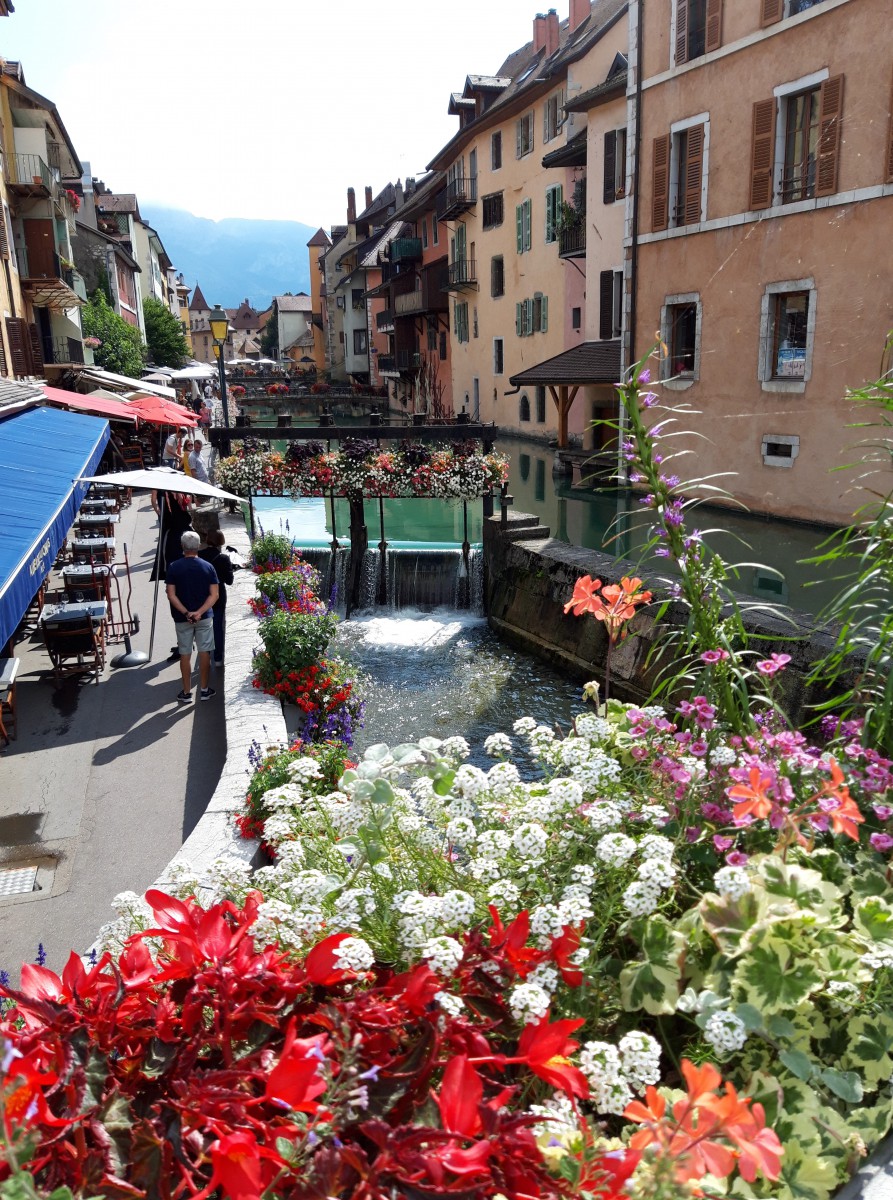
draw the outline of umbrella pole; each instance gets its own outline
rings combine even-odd
[[[125,624],[124,643],[126,651],[110,660],[110,666],[115,669],[143,665],[151,660],[152,645],[151,638],[149,654],[132,649],[129,625]],[[156,576],[160,558],[161,536],[161,529],[160,527],[158,547],[156,551]],[[130,577],[129,562],[125,543],[125,561],[127,568],[128,582],[130,586]],[[153,607],[152,636],[154,637],[155,612]],[[130,592],[128,592],[128,614],[130,611]],[[119,608],[121,604],[120,597],[120,585],[117,580],[119,596]],[[157,604],[157,576],[155,598]]]
[[[150,660],[153,652],[157,613],[158,596],[160,575],[160,567],[162,548],[162,541],[163,525],[160,525],[158,542],[156,552],[154,589],[152,614],[150,632],[150,639],[148,656]]]

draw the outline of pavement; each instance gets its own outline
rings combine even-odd
[[[16,982],[21,962],[34,960],[42,942],[48,967],[60,972],[72,948],[81,952],[91,945],[100,927],[114,917],[109,901],[125,889],[140,893],[157,878],[201,819],[218,782],[227,751],[222,675],[226,668],[212,668],[211,684],[219,693],[209,702],[178,705],[175,698],[181,686],[178,661],[167,661],[176,638],[162,583],[160,587],[154,652],[148,665],[114,670],[107,662],[124,649],[120,641],[109,644],[106,667],[97,685],[89,679],[70,678],[56,690],[38,629],[30,629],[14,651],[21,660],[17,687],[18,738],[0,752],[0,889],[5,865],[36,863],[40,890],[0,899],[0,965]],[[149,580],[159,530],[147,493],[133,493],[133,505],[123,511],[116,530],[118,563],[126,542],[131,562],[131,611],[140,615],[140,631],[132,637],[132,648],[148,652],[154,586]],[[126,577],[119,568],[122,590],[126,591]]]

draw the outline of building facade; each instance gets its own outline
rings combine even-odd
[[[312,305],[311,312],[312,345],[307,352],[313,363],[312,369],[319,374],[325,373],[327,365],[326,351],[327,343],[327,332],[326,325],[328,316],[325,296],[326,285],[324,261],[323,256],[331,246],[331,240],[321,227],[307,243],[308,250]]]

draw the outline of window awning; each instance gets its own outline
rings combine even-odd
[[[119,375],[96,367],[90,367],[80,373],[83,378],[129,391],[141,391],[159,395],[169,399],[176,399],[176,392],[174,388]]]
[[[131,424],[137,424],[137,415],[126,402],[101,396],[82,395],[65,389],[44,386],[44,391],[48,400],[53,404],[63,406],[67,409],[94,414],[114,420],[125,421]]]
[[[107,420],[46,407],[30,409],[0,422],[0,533],[0,649],[9,640],[51,568],[65,536],[72,524],[89,485],[76,479],[94,472],[110,435]]]
[[[616,384],[620,379],[620,339],[612,339],[583,343],[511,377],[510,381],[513,386],[582,386],[596,384]]]

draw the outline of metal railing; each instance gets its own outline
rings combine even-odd
[[[475,284],[477,280],[476,265],[474,259],[466,257],[449,264],[448,271],[448,287],[453,288],[459,288]]]
[[[396,352],[396,366],[398,371],[407,371],[416,369],[419,365],[420,361],[420,356],[418,352],[399,349]]]
[[[44,336],[41,340],[42,351],[44,363],[53,365],[84,364],[84,356],[82,343],[75,338],[64,336]]]
[[[402,262],[419,260],[422,256],[422,242],[420,238],[410,237],[396,238],[391,246],[390,254],[391,262],[395,264]]]
[[[473,206],[477,200],[477,177],[457,177],[449,182],[446,187],[436,198],[436,213],[438,220],[447,220],[452,216]]]
[[[393,328],[395,314],[393,309],[386,309],[376,314],[376,324],[379,331],[388,328]]]
[[[563,228],[559,233],[559,256],[564,257],[575,257],[585,255],[586,247],[586,227],[584,221],[580,220],[571,225]]]
[[[21,187],[42,188],[51,196],[55,197],[58,189],[58,181],[52,170],[40,155],[15,153],[7,157],[7,178],[10,183]],[[13,178],[10,169],[14,165],[15,178]]]
[[[380,374],[393,373],[397,371],[396,357],[393,355],[379,355],[377,360],[378,370]]]

